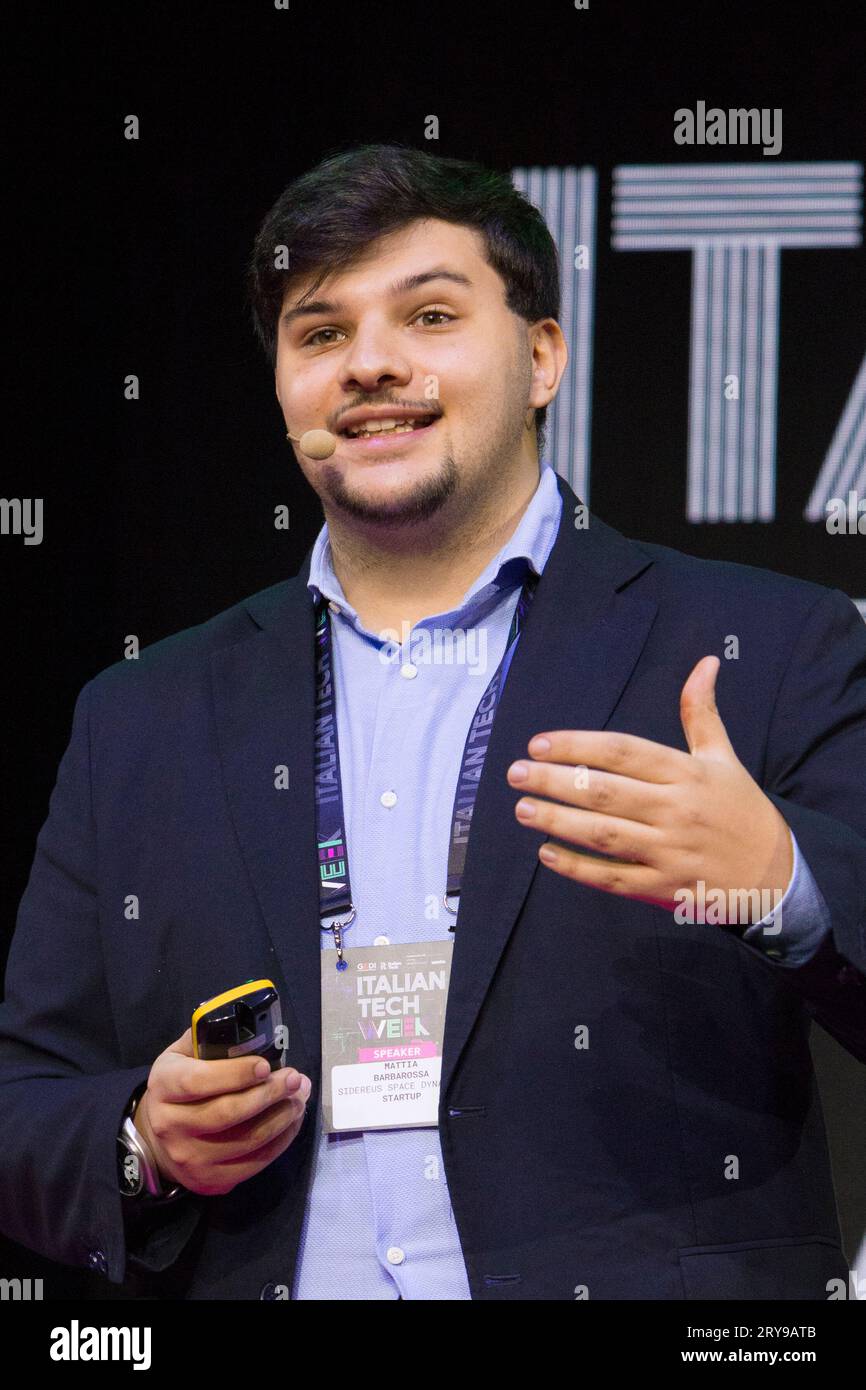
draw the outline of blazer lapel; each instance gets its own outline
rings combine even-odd
[[[286,983],[286,992],[281,991],[284,1022],[290,1027],[294,1016],[312,1066],[320,1047],[320,926],[314,784],[314,643],[313,606],[306,583],[309,573],[309,553],[301,574],[244,601],[256,625],[250,637],[212,654],[211,666],[218,744],[228,802],[247,869]],[[278,789],[279,771],[285,767],[289,786]]]
[[[572,517],[579,500],[562,477],[557,478],[564,506],[559,531],[541,577],[502,692],[477,793],[460,896],[446,1014],[440,1094],[443,1099],[539,864],[539,835],[517,822],[513,811],[519,794],[507,784],[507,767],[526,753],[529,739],[546,729],[604,729],[639,657],[657,611],[657,602],[623,586],[654,562],[646,552],[591,514],[587,529],[575,530]]]
[[[441,1093],[444,1097],[538,866],[538,837],[517,822],[513,811],[516,795],[505,779],[508,765],[525,752],[529,738],[547,728],[604,728],[640,655],[657,610],[656,600],[638,595],[627,583],[654,562],[645,551],[591,514],[587,529],[575,530],[571,520],[579,500],[563,478],[556,477],[564,505],[561,524],[519,640],[500,701],[477,794],[459,905],[444,1038]],[[255,626],[248,638],[212,654],[211,662],[218,744],[229,806],[251,881],[285,979],[284,1017],[296,1020],[311,1065],[320,1049],[320,935],[314,787],[314,651],[313,608],[308,588],[310,550],[297,576],[244,601]],[[277,789],[279,768],[287,768],[289,789]]]

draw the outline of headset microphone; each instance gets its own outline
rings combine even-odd
[[[317,460],[323,460],[329,457],[335,452],[337,445],[337,436],[325,429],[313,429],[304,433],[299,439],[287,433],[286,438],[294,442],[298,442],[300,448],[307,456]]]

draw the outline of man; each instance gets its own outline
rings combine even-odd
[[[463,1299],[826,1298],[834,1279],[847,1283],[820,1104],[807,1043],[811,1017],[866,1061],[866,633],[853,604],[840,592],[745,566],[697,560],[659,545],[633,543],[592,514],[539,456],[539,433],[565,368],[555,249],[540,216],[505,179],[473,166],[387,145],[335,155],[288,188],[260,229],[250,271],[253,309],[297,462],[322,502],[326,523],[297,575],[95,677],[82,691],[13,941],[1,1016],[2,1230],[53,1257],[194,1298]],[[361,1096],[356,1128],[336,1125],[341,965],[391,971],[389,960],[437,955],[449,972],[437,1107],[428,1123],[381,1123],[380,1084]],[[288,1070],[257,1081],[251,1057],[209,1063],[190,1056],[189,1014],[200,999],[265,976],[281,994]],[[124,1116],[131,1126],[154,1191],[119,1195],[114,1148]],[[313,427],[336,434],[332,456],[311,458],[302,442]]]

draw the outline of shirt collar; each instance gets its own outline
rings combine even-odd
[[[466,593],[454,611],[461,611],[475,607],[495,592],[521,584],[528,568],[540,576],[554,542],[561,517],[562,503],[553,467],[542,461],[538,485],[512,536],[491,560]],[[318,533],[312,549],[307,587],[316,602],[321,598],[334,603],[358,625],[359,620],[353,607],[348,601],[334,572],[327,522]]]

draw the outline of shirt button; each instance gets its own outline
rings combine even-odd
[[[105,1254],[101,1249],[89,1251],[88,1258],[88,1263],[90,1267],[97,1270],[102,1273],[107,1273],[108,1266]]]
[[[399,1265],[405,1260],[405,1252],[398,1246],[388,1248],[386,1255],[388,1262],[394,1265]]]
[[[341,614],[341,609],[339,605],[334,601],[329,601],[328,606],[331,612],[337,614]]]
[[[400,671],[401,676],[407,679],[412,679],[417,675],[418,669],[413,663],[406,663],[401,666]]]
[[[378,935],[374,940],[373,945],[390,945],[390,938],[385,935]]]
[[[389,790],[382,793],[380,797],[380,801],[383,806],[387,808],[393,807],[397,801],[397,795],[393,790]]]

